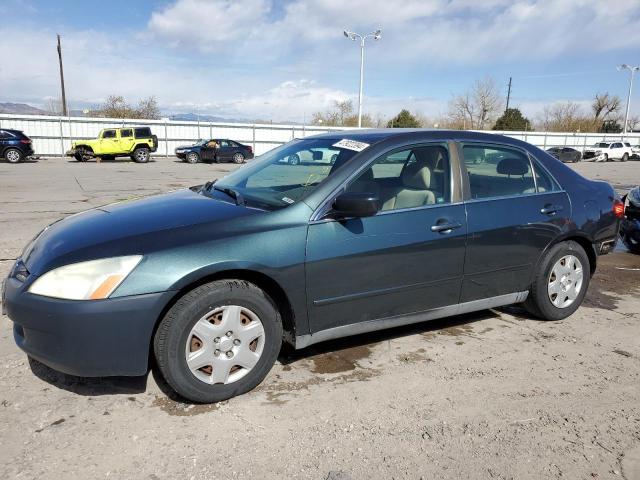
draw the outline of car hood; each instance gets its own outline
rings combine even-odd
[[[176,147],[176,150],[181,149],[186,149],[199,148],[200,146],[201,145],[197,145],[193,144],[194,145],[183,145]]]
[[[194,191],[187,189],[134,201],[125,201],[96,208],[68,217],[49,226],[33,241],[25,249],[22,258],[30,273],[37,274],[54,267],[77,261],[138,253],[144,253],[145,248],[152,248],[173,235],[177,238],[181,227],[186,227],[217,222],[227,222],[237,218],[260,214],[265,212],[213,199]],[[167,235],[159,235],[163,231]]]

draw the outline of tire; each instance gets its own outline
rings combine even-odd
[[[219,402],[250,391],[262,382],[272,367],[280,351],[282,340],[282,323],[279,313],[271,299],[257,286],[243,280],[220,280],[203,285],[187,293],[176,302],[161,321],[154,338],[154,352],[158,367],[167,384],[179,395],[193,402],[204,403]],[[248,368],[239,367],[234,361],[249,362],[252,366]],[[193,356],[192,370],[187,362],[187,356]],[[251,340],[262,325],[261,336]],[[202,355],[193,354],[202,350]],[[225,332],[233,332],[228,336]]]
[[[245,162],[245,157],[242,153],[238,152],[233,155],[233,162],[236,164],[241,164]]]
[[[134,151],[131,157],[134,162],[139,163],[146,163],[149,161],[150,155],[150,151],[148,148],[144,147],[139,147],[134,150]]]
[[[537,268],[528,298],[523,305],[533,315],[543,320],[561,320],[571,315],[579,308],[586,294],[590,280],[590,264],[587,254],[579,244],[573,241],[565,241],[552,246],[544,255]],[[574,269],[566,259],[571,257],[579,262],[581,269],[581,278],[579,279],[577,273],[578,263],[574,263]],[[566,276],[555,275],[558,270],[561,274],[563,270],[567,274],[571,273],[567,279],[567,291],[564,291],[562,280]],[[550,292],[554,289],[551,284],[555,281],[560,283],[559,293],[554,295]],[[570,294],[573,290],[577,295],[570,301]],[[554,300],[559,303],[566,303],[559,306],[554,304]],[[560,265],[565,259],[565,265]],[[568,296],[565,302],[564,296]]]
[[[195,152],[191,152],[187,153],[184,160],[185,162],[190,164],[194,164],[199,163],[200,159],[199,155]]]
[[[85,160],[83,152],[79,151],[74,154],[74,156],[75,160],[79,162],[84,162],[87,160]]]
[[[300,158],[297,154],[293,154],[288,157],[288,163],[291,165],[299,165],[300,163]]]
[[[5,151],[4,156],[4,157],[7,162],[15,164],[16,163],[22,162],[24,160],[24,156],[22,152],[18,149],[14,148],[10,148]]]
[[[609,161],[609,159],[608,154],[604,154],[604,160],[602,161],[607,162]]]
[[[629,156],[627,153],[624,153],[621,159],[622,162],[626,162],[628,160]]]

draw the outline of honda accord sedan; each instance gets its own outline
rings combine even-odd
[[[84,376],[145,375],[153,359],[168,384],[184,398],[197,402],[217,402],[256,388],[272,367],[284,341],[297,349],[335,338],[511,304],[522,304],[532,316],[544,320],[560,320],[576,312],[584,298],[599,256],[612,250],[624,207],[609,184],[584,178],[537,147],[515,139],[474,132],[389,129],[335,132],[293,141],[271,151],[219,180],[189,189],[89,210],[52,224],[28,244],[10,272],[3,294],[18,346],[30,356],[62,372]],[[335,162],[293,165],[283,160],[310,149],[336,155]],[[478,156],[497,160],[476,162]]]

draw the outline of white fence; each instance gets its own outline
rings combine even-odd
[[[33,140],[36,154],[44,156],[61,156],[71,147],[71,142],[75,140],[95,138],[101,129],[128,126],[149,126],[159,141],[157,155],[172,155],[177,146],[191,143],[199,139],[210,138],[228,138],[253,147],[254,152],[258,155],[293,139],[340,129],[341,128],[294,125],[254,124],[180,121],[146,120],[24,115],[0,114],[0,128],[21,130]]]
[[[34,149],[38,155],[49,156],[61,156],[70,148],[72,140],[95,138],[100,130],[104,128],[128,126],[149,126],[159,140],[157,155],[172,155],[176,147],[203,138],[228,138],[252,146],[256,156],[293,139],[340,129],[339,128],[311,126],[178,121],[94,118],[0,114],[0,128],[16,129],[24,131],[34,142]],[[570,146],[580,150],[599,141],[621,139],[623,135],[617,134],[538,132],[489,131],[523,140],[545,149],[554,146]],[[625,135],[624,139],[634,145],[640,144],[640,133]]]

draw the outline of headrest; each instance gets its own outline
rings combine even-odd
[[[372,168],[368,168],[365,172],[362,173],[358,180],[359,181],[374,181],[374,176]]]
[[[407,165],[403,170],[401,176],[402,184],[406,187],[419,190],[431,190],[431,170],[424,162],[417,162]]]
[[[499,161],[497,168],[497,173],[504,175],[517,175],[521,176],[527,174],[529,171],[529,163],[527,160],[519,158],[506,158]]]

